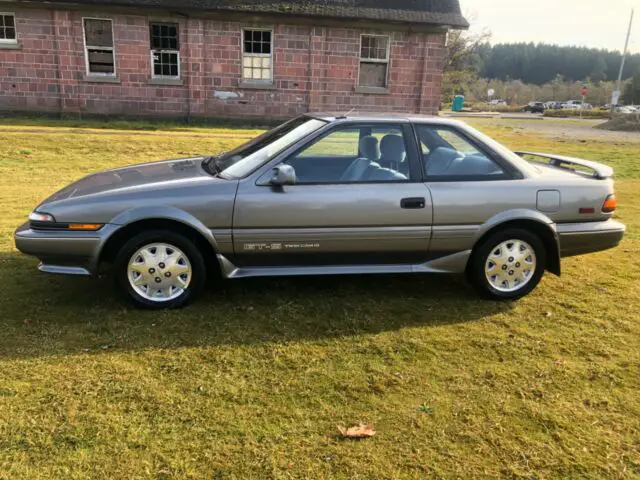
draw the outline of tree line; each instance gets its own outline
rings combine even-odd
[[[480,60],[478,73],[481,78],[495,79],[505,81],[517,79],[527,84],[543,85],[553,81],[560,76],[570,82],[587,80],[596,84],[606,80],[616,80],[621,62],[621,52],[572,46],[562,46],[537,43],[507,43],[492,45],[488,43],[479,43],[474,50]],[[630,79],[640,67],[640,54],[628,55],[623,75],[624,79]]]
[[[566,47],[544,44],[518,43],[489,45],[489,33],[474,34],[461,31],[451,31],[448,38],[442,89],[442,101],[449,104],[455,95],[461,94],[466,96],[469,102],[486,102],[488,88],[495,90],[495,98],[505,99],[511,106],[535,100],[564,101],[579,98],[583,81],[589,85],[588,104],[601,105],[610,102],[621,62],[621,52],[570,46]],[[623,74],[624,82],[621,101],[626,104],[640,104],[640,54],[628,55]]]

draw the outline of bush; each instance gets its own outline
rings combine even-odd
[[[607,110],[592,109],[588,110],[559,109],[557,110],[546,110],[544,114],[545,117],[560,118],[579,118],[582,111],[582,118],[601,119],[606,119],[610,118],[610,112]]]
[[[474,111],[487,112],[492,111],[490,112],[511,113],[523,111],[522,110],[523,107],[519,106],[508,106],[510,105],[504,106],[490,105],[487,103],[476,103],[478,104],[473,104],[472,109]]]

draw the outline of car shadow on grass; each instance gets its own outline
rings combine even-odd
[[[131,307],[117,292],[110,278],[93,279],[46,275],[38,272],[35,260],[16,254],[0,254],[0,280],[4,286],[0,295],[0,328],[4,332],[0,345],[0,357],[33,357],[99,351],[111,349],[136,350],[152,348],[173,348],[309,341],[398,330],[409,327],[431,327],[477,321],[513,309],[513,302],[499,303],[481,300],[460,275],[384,275],[246,279],[217,283],[196,302],[185,309],[168,311],[142,311]]]

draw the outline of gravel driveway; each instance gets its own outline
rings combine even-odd
[[[623,142],[630,143],[640,143],[640,132],[620,132],[601,130],[593,127],[603,122],[600,120],[574,120],[546,118],[544,119],[497,119],[473,119],[469,123],[480,125],[512,126],[514,128],[522,129],[524,133],[542,135],[552,139],[560,140],[564,139],[593,141],[617,143]]]

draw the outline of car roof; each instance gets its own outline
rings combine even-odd
[[[329,122],[351,121],[372,122],[399,122],[422,123],[456,126],[460,126],[464,123],[457,120],[431,115],[410,114],[402,113],[386,113],[364,112],[350,112],[346,113],[332,112],[314,112],[307,114],[308,116]]]

